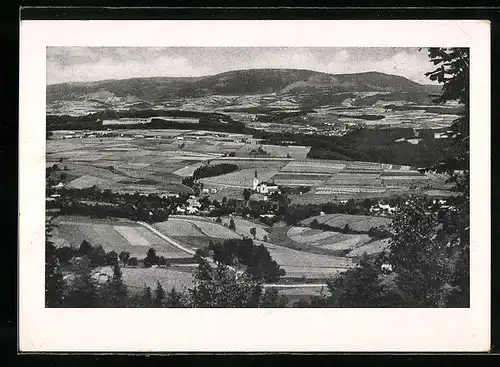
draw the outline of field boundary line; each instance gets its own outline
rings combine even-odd
[[[157,230],[153,227],[146,223],[141,221],[137,221],[137,223],[146,228],[173,246],[181,250],[182,251],[187,253],[191,255],[195,255],[195,251],[191,249],[189,249],[181,245],[177,242],[166,236],[164,234]]]

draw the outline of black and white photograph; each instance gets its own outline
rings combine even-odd
[[[124,45],[46,44],[44,61],[45,123],[44,237],[44,273],[36,276],[44,283],[43,308],[56,312],[77,308],[82,315],[86,309],[305,309],[302,318],[314,309],[476,309],[471,278],[471,252],[490,243],[471,242],[471,87],[471,70],[478,59],[471,57],[471,44],[367,45],[238,45]]]

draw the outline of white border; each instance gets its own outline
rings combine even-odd
[[[141,352],[198,351],[243,351],[250,352],[285,351],[488,351],[490,344],[490,60],[489,22],[467,20],[425,21],[267,21],[22,21],[20,37],[19,227],[19,347],[22,352],[45,351]],[[409,47],[452,46],[471,47],[471,309],[240,309],[91,309],[44,309],[44,270],[45,84],[45,46],[308,46]]]

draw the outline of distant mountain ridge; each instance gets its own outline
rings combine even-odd
[[[100,94],[112,97],[142,100],[149,102],[182,98],[202,97],[212,95],[247,95],[277,93],[275,94],[287,94],[312,98],[316,96],[332,96],[344,93],[367,92],[403,93],[416,98],[422,98],[432,94],[439,94],[442,86],[420,84],[404,77],[376,72],[368,72],[352,74],[331,74],[302,69],[249,69],[224,72],[219,74],[201,77],[158,77],[136,78],[117,80],[107,80],[92,82],[82,82],[66,83],[47,85],[47,102],[88,99]]]

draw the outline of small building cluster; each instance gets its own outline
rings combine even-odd
[[[176,211],[177,213],[186,214],[195,214],[199,213],[201,207],[201,203],[194,197],[196,196],[190,196],[190,198],[186,201],[185,205],[176,207]]]
[[[266,195],[271,193],[278,192],[279,190],[278,186],[274,183],[260,182],[257,175],[257,170],[255,170],[255,176],[253,180],[253,190],[259,194]]]

